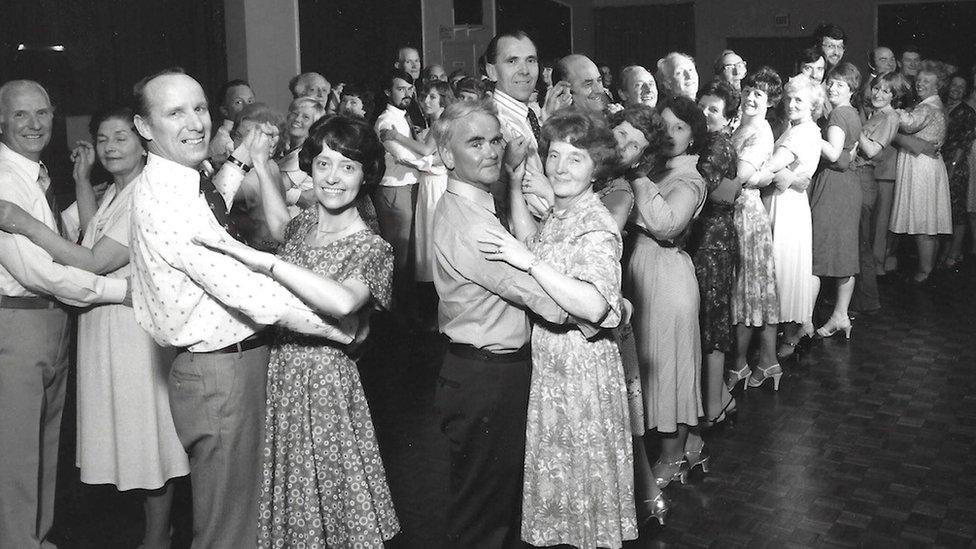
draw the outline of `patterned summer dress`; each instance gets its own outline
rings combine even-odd
[[[952,225],[948,176],[943,158],[933,158],[923,154],[915,156],[903,150],[898,153],[894,200],[889,229],[897,234],[952,234]],[[901,131],[933,143],[937,147],[941,147],[946,138],[947,121],[942,102],[937,94],[923,100],[910,112],[907,123],[901,124]]]
[[[356,548],[381,547],[400,530],[389,492],[369,410],[355,363],[337,343],[280,329],[272,354],[268,372],[266,430],[258,546],[281,548],[304,547]],[[367,285],[377,306],[390,306],[393,260],[392,247],[366,228],[321,248],[308,245],[304,238],[317,224],[318,208],[308,208],[290,222],[281,255],[284,260],[307,268],[324,277],[339,281],[357,278]]]
[[[779,323],[779,304],[773,255],[773,241],[770,218],[762,202],[759,189],[744,188],[736,200],[733,218],[738,239],[739,262],[735,286],[732,295],[732,323],[755,327]],[[774,148],[773,134],[768,122],[762,120],[754,128],[741,126],[731,137],[740,162],[747,162],[758,170],[772,156]]]
[[[549,216],[529,246],[539,258],[559,271],[592,284],[607,301],[611,308],[598,327],[583,322],[561,326],[540,322],[533,326],[532,341],[533,369],[527,423],[521,538],[534,546],[566,544],[582,548],[621,547],[623,541],[638,538],[633,490],[633,463],[626,391],[620,353],[609,329],[619,324],[622,241],[615,222],[595,195],[589,193],[563,212]]]

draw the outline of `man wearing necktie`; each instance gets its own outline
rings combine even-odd
[[[265,415],[265,387],[269,354],[269,337],[263,327],[278,324],[296,332],[327,338],[342,343],[351,343],[355,328],[318,315],[268,275],[256,273],[232,258],[195,243],[195,238],[226,241],[236,231],[225,213],[244,172],[254,169],[262,181],[274,180],[268,173],[271,136],[259,129],[234,151],[212,181],[199,173],[208,155],[211,123],[206,97],[199,83],[176,67],[147,77],[134,86],[136,129],[147,143],[148,161],[141,175],[133,182],[131,243],[133,302],[137,321],[158,343],[180,349],[169,373],[169,396],[176,431],[189,456],[193,498],[194,548],[251,548],[257,545],[258,503]]]
[[[55,546],[46,539],[52,525],[60,427],[67,379],[69,330],[68,315],[58,301],[75,306],[84,306],[102,302],[123,303],[129,290],[127,280],[99,277],[89,272],[55,263],[49,254],[22,236],[0,232],[0,548],[50,548]],[[52,207],[53,185],[40,157],[50,140],[54,109],[45,89],[35,81],[15,80],[0,87],[0,217],[5,204],[15,204],[54,230],[59,229],[60,211]]]

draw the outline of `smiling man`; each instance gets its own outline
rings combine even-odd
[[[631,65],[621,70],[620,86],[618,93],[625,107],[644,105],[651,107],[656,107],[658,96],[657,86],[654,78],[646,68],[638,65]]]
[[[500,177],[505,144],[492,101],[461,101],[447,107],[432,128],[439,153],[449,173],[447,188],[434,213],[434,280],[439,299],[439,328],[450,340],[436,391],[435,404],[442,431],[450,446],[450,500],[447,528],[450,547],[498,549],[520,547],[520,508],[531,363],[529,348],[530,325],[526,310],[530,309],[551,322],[564,323],[566,314],[529,274],[502,262],[486,261],[479,250],[478,239],[488,228],[504,230],[496,215],[491,190]]]
[[[67,376],[69,331],[68,314],[56,300],[75,306],[84,306],[102,302],[122,303],[128,290],[125,279],[111,279],[55,263],[50,255],[23,236],[0,232],[0,548],[25,548],[54,547],[46,538],[52,525],[59,436]],[[0,87],[0,199],[18,206],[56,232],[59,213],[53,205],[54,189],[40,155],[50,142],[54,110],[46,90],[36,82],[18,79]],[[0,203],[0,219],[5,207]]]
[[[569,83],[572,97],[572,104],[585,109],[598,112],[602,112],[607,106],[609,99],[604,90],[600,72],[595,63],[583,54],[572,54],[559,60],[554,67],[554,81],[565,81]]]
[[[352,340],[353,327],[343,330],[333,321],[320,317],[270,277],[252,271],[234,259],[193,243],[194,236],[214,241],[228,239],[236,232],[227,215],[227,204],[208,177],[200,172],[206,157],[211,121],[206,98],[199,83],[179,69],[168,69],[139,81],[134,88],[137,130],[147,144],[149,155],[144,172],[134,181],[131,238],[133,301],[137,322],[160,344],[181,349],[170,370],[169,391],[173,419],[180,439],[189,455],[193,493],[194,547],[247,548],[256,546],[258,504],[264,424],[266,375],[269,356],[268,335],[260,331],[266,325],[279,324],[291,330],[347,343]],[[250,145],[237,147],[218,175],[227,179],[226,188],[234,187],[249,169],[267,170],[271,137],[259,130],[244,140]]]

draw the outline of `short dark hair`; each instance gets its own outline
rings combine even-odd
[[[860,88],[861,82],[861,74],[858,68],[853,64],[849,62],[842,62],[828,72],[826,79],[829,81],[831,79],[844,81],[849,87],[852,92],[856,95]]]
[[[454,92],[457,97],[460,98],[461,94],[465,92],[477,94],[479,98],[483,98],[487,93],[487,88],[484,81],[478,78],[467,76],[457,82],[454,88]]]
[[[401,79],[412,85],[415,83],[413,77],[408,73],[400,69],[392,69],[390,72],[384,82],[384,90],[391,90],[394,79]]]
[[[135,114],[144,117],[148,117],[150,112],[149,102],[144,92],[146,85],[155,78],[167,75],[187,74],[182,67],[176,66],[172,67],[166,68],[151,74],[138,81],[133,87],[133,97],[132,101]]]
[[[814,46],[819,48],[822,44],[823,38],[830,38],[836,40],[847,41],[847,33],[839,26],[832,23],[823,23],[818,26],[814,33]]]
[[[495,64],[497,61],[497,54],[498,42],[503,38],[512,38],[516,40],[528,39],[534,43],[529,35],[524,31],[520,29],[499,33],[492,37],[487,46],[483,55],[486,63]]]
[[[553,69],[551,79],[554,85],[559,82],[566,80],[568,73],[568,68],[564,60],[569,56],[565,56],[555,60],[553,64]]]
[[[636,130],[641,131],[648,143],[641,155],[638,164],[644,173],[656,173],[665,167],[667,160],[667,153],[673,145],[661,115],[652,107],[642,104],[625,108],[608,116],[609,127],[613,129],[625,122],[630,123]],[[630,165],[624,168],[629,169]]]
[[[361,164],[364,175],[359,197],[380,182],[385,172],[384,149],[372,128],[365,121],[339,115],[328,115],[316,121],[310,128],[308,135],[299,153],[299,168],[311,177],[313,160],[322,152],[324,145]]]
[[[348,83],[344,85],[340,94],[340,102],[343,96],[347,96],[358,97],[361,101],[363,105],[366,120],[371,120],[372,109],[374,108],[374,94],[370,91],[357,83]]]
[[[214,103],[221,106],[226,99],[227,92],[234,87],[243,86],[251,87],[247,80],[239,79],[232,79],[223,84],[219,89],[215,99]]]
[[[119,119],[128,122],[134,130],[134,113],[131,107],[122,105],[112,105],[101,108],[92,115],[88,126],[89,134],[94,142],[100,125],[107,120],[112,119]]]
[[[542,128],[539,150],[541,158],[546,159],[550,144],[554,141],[565,140],[573,146],[587,151],[594,163],[594,179],[603,179],[615,171],[619,163],[619,157],[616,148],[616,141],[603,115],[580,107],[571,106],[558,111],[549,118]]]
[[[741,84],[741,89],[752,88],[763,91],[767,96],[770,107],[775,107],[779,102],[782,96],[783,90],[783,83],[781,78],[775,70],[768,66],[760,66],[758,69],[746,75]]]
[[[738,110],[741,96],[729,83],[717,79],[713,79],[699,92],[698,98],[708,95],[722,99],[724,104],[723,111],[723,117],[730,121],[734,118]]]
[[[699,158],[696,168],[706,184],[707,192],[712,192],[720,184],[723,179],[735,179],[737,175],[737,155],[732,143],[731,138],[726,132],[716,131],[707,133],[699,147]]]
[[[702,111],[694,101],[687,97],[683,96],[673,96],[658,105],[658,110],[661,114],[666,109],[671,110],[676,117],[688,124],[692,131],[692,141],[685,154],[697,154],[704,143],[705,137],[708,132],[706,119]]]
[[[917,53],[921,58],[921,52],[918,46],[913,43],[909,43],[904,46],[900,55],[901,57],[906,53]]]

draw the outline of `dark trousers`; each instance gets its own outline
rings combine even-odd
[[[527,412],[531,371],[531,359],[505,363],[491,362],[462,357],[448,350],[445,356],[435,398],[435,405],[441,428],[450,446],[450,502],[447,519],[448,547],[470,549],[477,548],[494,549],[524,546],[520,540],[521,503]]]
[[[878,198],[878,183],[874,176],[873,166],[858,168],[857,173],[862,192],[858,239],[859,245],[859,262],[860,270],[856,278],[855,286],[850,308],[860,311],[871,311],[880,308],[880,303],[876,275],[874,252],[875,228],[877,215],[876,208],[876,202]]]
[[[61,420],[64,405],[68,365],[69,325],[67,313],[59,308],[38,310],[0,309],[0,549],[30,549],[55,547],[46,539],[54,520],[54,505]]]
[[[380,231],[380,236],[394,248],[393,309],[399,312],[412,309],[411,299],[413,274],[411,267],[412,263],[414,213],[417,196],[417,184],[396,187],[377,187],[373,199]]]

